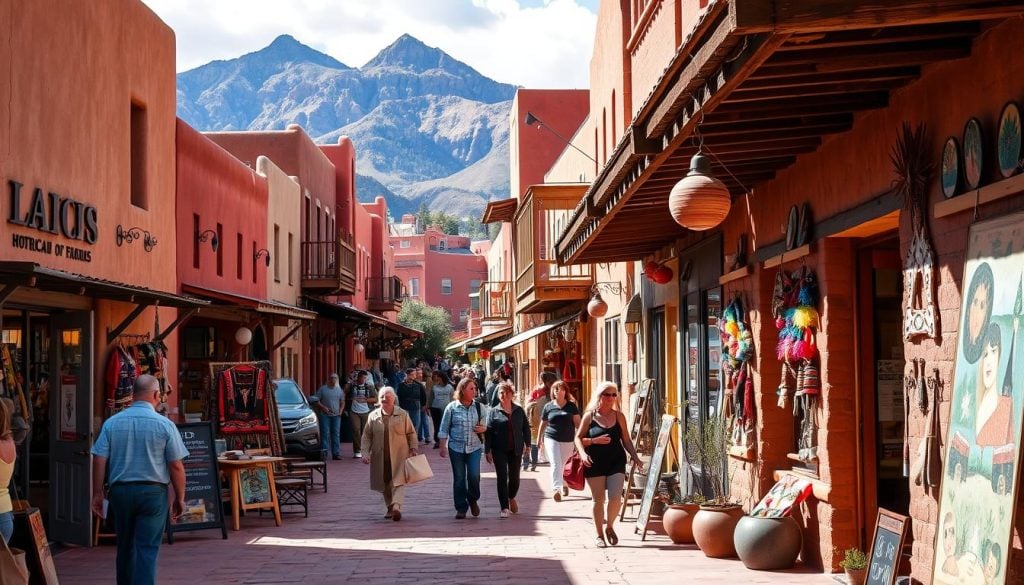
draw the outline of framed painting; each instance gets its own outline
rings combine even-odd
[[[951,136],[945,141],[941,159],[940,180],[942,193],[947,198],[953,197],[956,193],[961,181],[961,167],[960,146],[956,137]]]
[[[1009,102],[1004,107],[1000,117],[998,135],[997,151],[1000,174],[1003,178],[1008,178],[1016,173],[1020,165],[1022,141],[1021,137],[1022,131],[1020,110],[1018,104],[1014,102]]]
[[[967,190],[977,189],[980,185],[983,166],[983,149],[981,125],[977,118],[971,118],[965,126],[962,140],[963,150],[964,185]]]
[[[241,505],[248,506],[272,503],[272,497],[268,471],[265,467],[259,467],[245,468],[238,470],[239,477],[238,481],[241,494]]]
[[[1020,455],[1021,423],[1024,400],[1024,369],[1022,343],[1018,343],[1024,300],[1024,212],[973,225],[969,233],[951,399],[950,418],[945,449],[932,582],[936,585],[949,585],[972,582],[1000,585],[1008,582],[1006,578],[1014,510],[1018,488],[1016,465]]]

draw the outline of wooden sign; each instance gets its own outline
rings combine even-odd
[[[647,468],[647,480],[636,522],[635,532],[640,531],[644,541],[652,505],[660,477],[660,473],[671,436],[672,427],[676,421],[675,417],[668,415],[662,415],[661,423],[657,441]]]
[[[26,559],[30,574],[29,584],[34,585],[59,585],[57,573],[48,544],[48,540],[41,514],[38,508],[33,507],[15,513],[15,530],[9,545],[26,551]]]
[[[868,568],[865,585],[894,585],[898,570],[908,526],[908,518],[880,508],[878,514],[875,530],[869,557]]]
[[[185,472],[185,508],[181,517],[167,524],[168,542],[173,544],[173,533],[177,532],[219,528],[222,533],[222,538],[227,539],[227,530],[221,502],[220,477],[218,471],[213,426],[212,422],[178,424],[177,428],[189,453],[188,457],[183,461]]]

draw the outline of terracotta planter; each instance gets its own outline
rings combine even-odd
[[[731,506],[702,506],[694,517],[692,528],[695,542],[705,555],[712,558],[731,558],[736,556],[736,552],[733,539],[733,534],[737,524],[744,514],[742,508],[736,504]]]
[[[675,544],[694,544],[692,525],[694,516],[699,510],[699,505],[695,504],[673,504],[663,513],[662,522],[666,533]]]
[[[748,569],[770,571],[787,569],[793,566],[802,548],[802,532],[799,524],[790,516],[779,518],[767,518],[744,516],[737,523],[734,534],[734,544],[737,554]]]
[[[845,569],[845,574],[850,585],[864,585],[866,578],[866,568],[862,569]]]

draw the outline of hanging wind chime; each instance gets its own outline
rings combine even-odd
[[[773,300],[773,311],[778,331],[777,357],[782,362],[781,379],[777,392],[779,408],[786,408],[790,392],[789,379],[795,378],[794,407],[793,414],[801,419],[798,457],[808,463],[817,460],[817,432],[816,407],[821,391],[820,371],[817,365],[818,351],[815,338],[819,323],[819,315],[817,309],[819,294],[816,274],[805,267],[791,273],[780,270],[777,276]]]

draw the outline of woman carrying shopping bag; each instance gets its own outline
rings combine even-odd
[[[406,459],[417,454],[418,442],[416,432],[408,413],[396,405],[397,398],[394,388],[384,387],[379,394],[380,407],[370,413],[362,435],[362,452],[369,456],[363,458],[363,463],[371,465],[371,490],[382,492],[387,510],[386,518],[398,522],[402,517],[401,509],[404,499],[405,476],[404,467]]]

